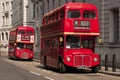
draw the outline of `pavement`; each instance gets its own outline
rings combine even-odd
[[[99,70],[99,74],[100,73],[106,74],[114,76],[119,76],[120,78],[120,69],[116,69],[116,72],[113,72],[111,67],[108,68],[108,71],[105,71],[105,66],[104,68],[102,65],[101,70]]]

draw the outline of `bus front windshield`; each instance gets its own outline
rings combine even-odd
[[[95,37],[89,36],[84,36],[82,37],[81,38],[81,44],[82,48],[92,49],[90,50],[94,51],[95,39]]]
[[[17,43],[17,49],[28,49],[33,50],[33,44],[20,43]]]
[[[66,48],[69,48],[67,49],[72,48],[84,48],[94,50],[95,37],[87,36],[82,37],[74,35],[67,35],[66,38]]]
[[[67,35],[66,38],[66,48],[80,48],[80,36],[71,35]]]

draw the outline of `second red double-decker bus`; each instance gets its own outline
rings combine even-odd
[[[27,59],[32,60],[33,58],[34,53],[33,49],[34,41],[34,28],[27,26],[19,26],[16,28],[11,29],[9,37],[9,41],[8,54],[9,58],[20,59]]]
[[[88,68],[92,70],[92,72],[97,72],[98,70],[98,66],[100,62],[98,54],[95,54],[95,47],[96,37],[99,36],[99,29],[98,12],[96,6],[92,4],[82,3],[74,3],[70,2],[70,3],[65,4],[62,6],[45,14],[43,18],[43,25],[41,28],[41,49],[40,58],[41,62],[44,66],[45,67],[51,67],[56,68],[60,70],[60,72],[65,72],[67,69],[72,68],[80,69],[84,69]]]

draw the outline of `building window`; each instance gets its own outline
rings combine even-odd
[[[4,40],[4,33],[2,33],[2,40]]]
[[[33,18],[35,18],[35,3],[33,6]]]
[[[48,8],[48,13],[49,11],[49,0],[47,0]]]
[[[119,40],[119,9],[117,9],[113,10],[114,17],[113,15],[114,19],[114,36],[115,42],[116,44]]]
[[[114,42],[117,43],[119,42],[119,9],[117,8],[112,10],[113,15],[113,19],[114,21],[113,20],[114,30]]]
[[[55,1],[56,0],[53,0],[53,10],[55,7],[55,3],[54,5]]]
[[[3,2],[3,11],[5,11],[5,7]]]
[[[72,2],[75,2],[75,0],[72,0]]]
[[[13,15],[11,15],[11,19],[13,19]],[[14,20],[11,20],[11,24],[12,26],[12,21]]]
[[[8,40],[8,33],[6,31],[6,40]]]
[[[65,4],[66,3],[68,3],[68,0],[66,0]]]
[[[36,19],[39,20],[39,8],[37,6],[36,11]]]
[[[6,2],[6,5],[8,11],[9,9],[9,2]]]
[[[9,2],[6,2],[6,6],[10,5],[9,4]]]
[[[13,7],[13,1],[11,1],[11,10]]]
[[[60,5],[60,0],[59,1],[59,7]]]
[[[43,0],[43,4],[42,2],[43,6],[42,12],[43,10],[42,15],[44,15],[44,10],[45,4]]]
[[[3,28],[5,25],[5,17],[3,15]]]
[[[84,0],[83,0],[83,2],[87,2]]]

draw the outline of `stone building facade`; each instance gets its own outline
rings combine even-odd
[[[9,34],[10,30],[12,27],[12,19],[13,15],[12,8],[13,0],[0,0],[0,21],[1,19],[0,26],[0,48],[2,45],[2,49],[1,47],[0,51],[3,52],[3,55],[7,55],[8,45]]]
[[[13,8],[12,6],[13,10],[13,16],[12,23],[13,27],[16,27],[20,25],[27,26],[35,27],[34,26],[34,21],[33,10],[33,6],[30,0],[13,0]]]
[[[119,25],[120,19],[120,8],[119,3],[120,5],[120,0],[96,0],[98,1],[94,0],[91,0],[91,2],[88,0],[86,0],[86,2],[95,4],[98,8],[99,12],[100,30],[101,35],[98,37],[102,38],[102,43],[97,44],[96,47],[96,52],[101,55],[102,64],[104,65],[105,63],[104,64],[105,60],[105,55],[108,55],[108,65],[111,66],[112,66],[113,56],[114,54],[116,57],[116,64],[118,65],[115,65],[119,68],[120,68],[120,64],[119,59],[120,55],[119,51],[120,53],[120,23]]]

